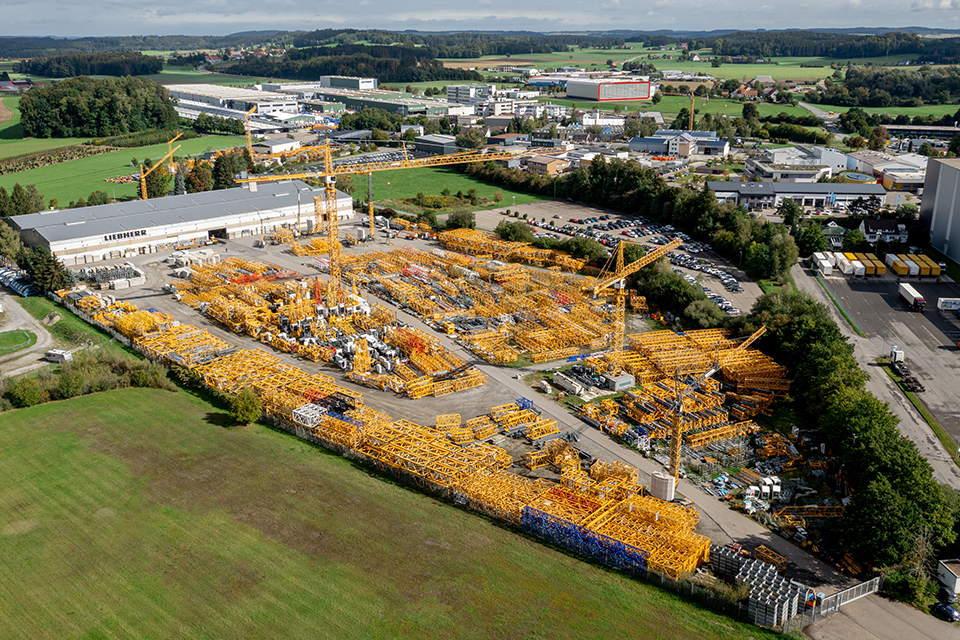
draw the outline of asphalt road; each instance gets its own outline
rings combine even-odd
[[[0,331],[5,331],[21,329],[30,331],[37,335],[37,342],[28,349],[0,357],[0,372],[7,377],[13,377],[22,375],[48,364],[44,357],[45,352],[53,347],[53,340],[46,327],[23,309],[18,302],[18,297],[9,294],[5,291],[0,291],[0,303],[4,309],[0,325]]]
[[[905,350],[908,363],[923,381],[927,391],[921,394],[923,401],[938,419],[952,429],[958,429],[957,415],[960,384],[960,354],[949,342],[950,338],[935,311],[922,314],[908,312],[897,298],[896,282],[891,279],[852,283],[840,277],[825,279],[866,337],[860,337],[855,333],[811,274],[799,266],[794,266],[792,273],[798,288],[806,291],[829,308],[841,331],[855,347],[854,357],[870,376],[866,389],[887,403],[900,420],[899,428],[902,434],[916,444],[920,453],[931,463],[936,480],[960,490],[960,470],[927,424],[916,409],[887,375],[877,367],[876,357],[889,354],[891,344],[896,344]],[[917,285],[925,291],[932,284]]]

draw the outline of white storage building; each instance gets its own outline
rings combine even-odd
[[[591,79],[571,79],[567,80],[566,91],[568,99],[578,98],[583,99],[601,101],[634,100],[648,100],[652,99],[655,89],[648,80],[635,78],[625,79],[613,78]]]
[[[26,245],[44,247],[63,261],[68,267],[106,260],[122,259],[129,256],[167,251],[204,244],[216,238],[232,238],[262,235],[284,227],[310,234],[315,228],[314,197],[323,197],[324,190],[299,181],[284,181],[253,186],[63,210],[54,210],[8,218]],[[353,218],[353,202],[351,196],[338,191],[337,200],[338,219]]]

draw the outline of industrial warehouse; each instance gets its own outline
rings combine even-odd
[[[316,217],[314,198],[323,198],[324,189],[316,189],[301,181],[285,181],[235,189],[220,190],[145,200],[139,200],[73,209],[48,211],[11,218],[14,227],[29,246],[45,248],[62,260],[67,267],[206,244],[213,239],[262,235],[283,228],[309,233],[313,231]],[[353,217],[351,196],[338,191],[336,206],[339,220]]]

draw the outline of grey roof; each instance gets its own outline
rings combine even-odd
[[[724,192],[735,191],[743,195],[758,195],[771,196],[775,195],[774,183],[770,182],[744,182],[722,181],[708,181],[707,184],[710,189],[715,192],[720,191]]]
[[[742,195],[808,194],[813,195],[826,195],[832,193],[869,196],[873,195],[884,196],[886,192],[882,185],[873,183],[869,184],[843,183],[794,183],[772,182],[742,182],[708,181],[708,185],[711,190],[727,192],[735,191]]]
[[[729,143],[725,140],[716,139],[718,140],[703,140],[697,143],[699,146],[712,147],[724,147]]]
[[[312,197],[322,195],[324,189],[316,189],[299,180],[259,184],[256,193],[244,188],[235,188],[145,200],[138,200],[64,210],[47,211],[8,218],[19,230],[31,229],[50,242],[54,242],[144,229],[164,225],[199,221],[227,216],[297,206],[299,191],[300,201],[306,212],[313,212]],[[338,192],[338,199],[350,197],[346,194]]]
[[[456,140],[455,136],[439,134],[428,134],[426,135],[415,137],[415,142],[419,143],[440,144],[444,145],[449,144],[454,144]]]
[[[901,233],[897,222],[893,220],[888,220],[868,219],[863,221],[864,227],[867,233],[877,233],[896,234]]]

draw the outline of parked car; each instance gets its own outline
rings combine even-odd
[[[956,593],[950,589],[944,586],[939,589],[937,597],[939,601],[943,603],[951,604],[957,603],[958,599]]]
[[[939,602],[933,605],[933,609],[935,613],[951,622],[954,622],[960,619],[960,613],[952,606],[943,602]]]

